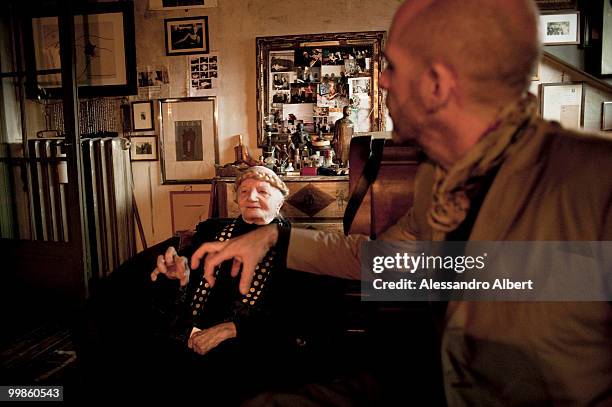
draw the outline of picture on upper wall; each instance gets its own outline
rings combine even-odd
[[[73,33],[75,42],[74,55],[76,66],[74,76],[81,97],[102,96],[119,96],[135,94],[137,89],[136,72],[136,62],[133,3],[127,2],[106,2],[102,4],[91,3],[86,6],[86,13],[75,9]],[[41,97],[61,100],[62,95],[61,86],[60,29],[57,14],[47,13],[42,10],[35,10],[40,15],[31,17],[29,23],[28,35],[24,35],[22,47],[27,56],[29,69],[40,71],[49,71],[49,73],[29,76],[26,97],[37,99]]]
[[[212,89],[217,88],[217,79],[219,78],[218,65],[218,55],[210,55],[188,56],[187,59],[188,71],[189,95],[190,97],[199,96],[204,96],[210,93]]]
[[[580,23],[579,12],[573,12],[561,12],[553,14],[544,14],[540,15],[540,39],[544,45],[555,45],[580,44]]]
[[[208,20],[207,16],[201,17],[173,18],[164,20],[165,28],[166,53],[168,56],[177,55],[195,54],[200,53],[209,53]]]
[[[219,4],[217,0],[148,0],[150,10],[185,10],[197,8],[204,8],[215,7]]]
[[[186,7],[194,5],[204,5],[204,0],[162,0],[162,3],[163,7]]]

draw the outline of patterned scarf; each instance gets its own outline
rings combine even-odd
[[[436,166],[432,202],[428,215],[428,222],[433,232],[433,240],[443,240],[448,233],[456,229],[464,220],[470,208],[471,200],[478,191],[486,175],[500,166],[507,156],[511,146],[525,133],[525,129],[532,123],[537,113],[537,103],[534,97],[530,96],[523,99],[501,111],[497,119],[474,147],[448,170]]]

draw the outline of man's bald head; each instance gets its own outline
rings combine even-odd
[[[531,72],[540,52],[537,31],[537,11],[531,0],[505,0],[500,2],[488,0],[407,0],[398,10],[393,21],[389,38],[389,46],[400,47],[411,56],[427,64],[436,63],[444,63],[454,71],[460,81],[465,95],[472,101],[485,104],[499,102],[506,102],[521,95],[527,89]]]

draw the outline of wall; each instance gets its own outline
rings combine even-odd
[[[242,134],[247,145],[254,156],[259,154],[256,147],[256,60],[255,37],[262,36],[331,32],[387,30],[395,11],[401,2],[397,0],[311,0],[307,2],[296,0],[271,1],[263,0],[218,0],[218,7],[201,9],[162,11],[148,11],[148,0],[135,0],[135,20],[137,64],[142,67],[164,65],[168,67],[170,83],[166,92],[162,93],[162,97],[187,97],[186,78],[186,56],[166,56],[164,41],[164,19],[205,15],[209,16],[210,49],[219,54],[219,74],[221,79],[218,89],[210,94],[216,94],[218,103],[218,127],[220,160],[221,164],[233,161],[233,147],[237,141],[236,135]],[[169,191],[195,190],[209,190],[207,185],[180,185],[168,186],[159,184],[159,162],[133,162],[136,198],[148,245],[164,240],[172,234]]]

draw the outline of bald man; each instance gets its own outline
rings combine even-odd
[[[530,73],[539,56],[536,7],[529,0],[417,0],[404,2],[394,17],[385,53],[388,65],[379,82],[388,92],[387,103],[395,128],[394,136],[398,141],[415,140],[431,159],[420,168],[415,181],[414,207],[378,238],[389,240],[480,240],[484,241],[523,240],[612,240],[612,144],[596,136],[575,133],[539,118],[535,100],[527,95]],[[580,405],[612,405],[612,316],[610,303],[599,302],[567,303],[450,302],[445,312],[440,350],[446,402],[450,405],[526,405],[557,404]],[[214,266],[227,259],[237,258],[233,272],[237,274],[242,263],[241,290],[248,290],[255,266],[276,241],[288,245],[287,268],[359,280],[360,243],[368,237],[297,229],[285,230],[272,226],[227,242],[204,244],[192,257],[192,267],[197,267],[205,255],[205,274],[212,285]],[[475,216],[467,216],[471,208],[476,208]]]

